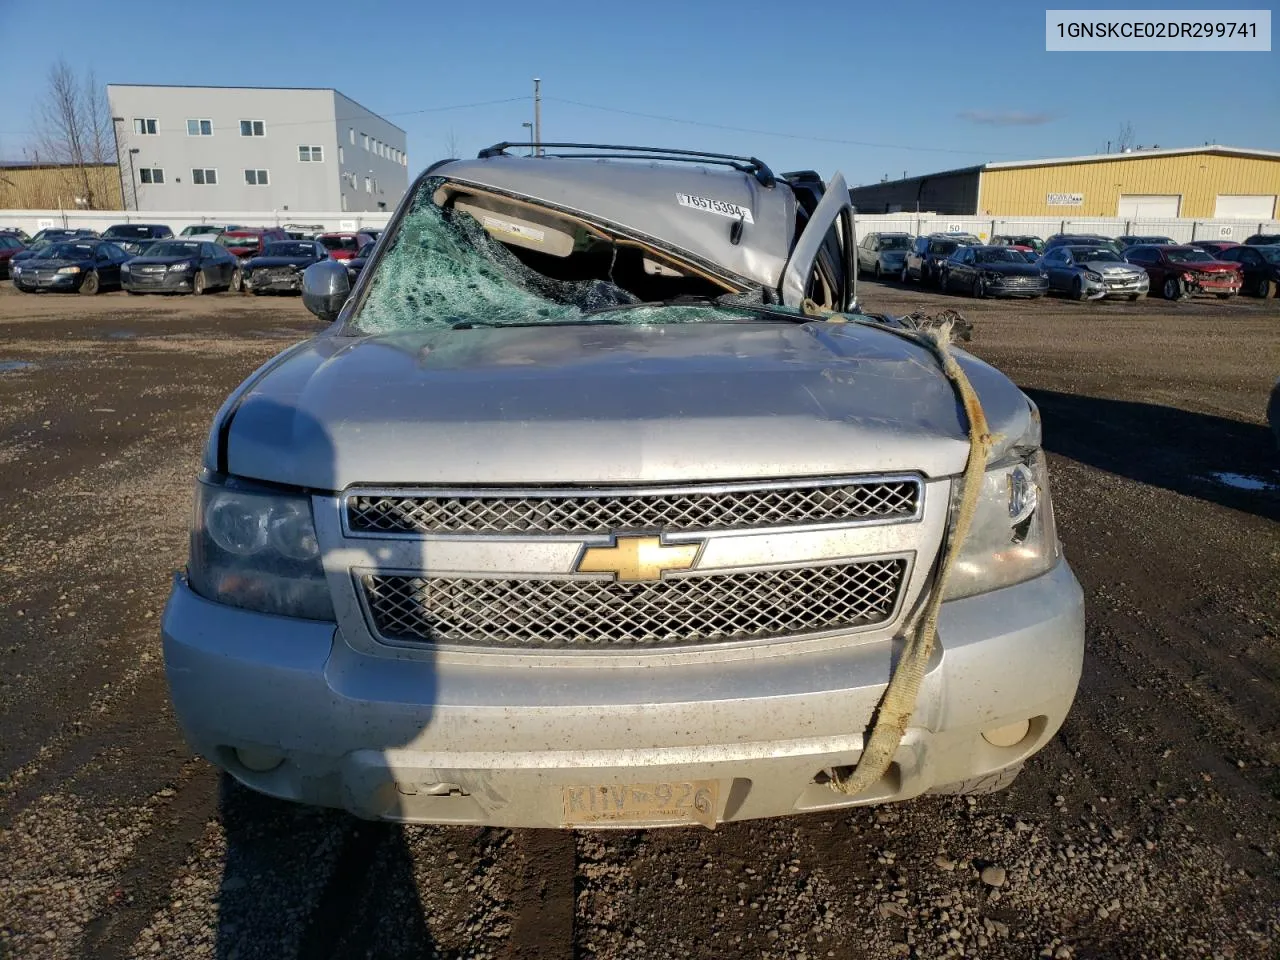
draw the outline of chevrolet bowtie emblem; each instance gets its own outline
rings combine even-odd
[[[701,545],[697,543],[663,544],[658,536],[642,537],[617,537],[613,546],[595,546],[584,549],[576,568],[579,573],[612,573],[619,582],[651,581],[661,579],[663,572],[669,570],[687,570],[692,567],[698,555]]]

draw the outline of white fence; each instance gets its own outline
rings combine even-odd
[[[275,211],[232,211],[226,212],[184,211],[17,210],[0,210],[0,230],[19,227],[31,235],[41,229],[56,227],[87,228],[100,232],[113,224],[134,223],[154,223],[168,225],[176,234],[188,226],[209,223],[258,227],[294,224],[328,230],[356,230],[366,227],[384,228],[394,212]]]
[[[1030,234],[1044,238],[1055,233],[1093,233],[1110,236],[1151,234],[1167,236],[1178,242],[1217,240],[1241,241],[1254,233],[1280,233],[1280,220],[1072,218],[1010,217],[999,218],[897,213],[857,216],[857,232],[860,237],[868,232],[905,232],[917,235],[930,233],[967,232],[985,239],[998,234]],[[113,224],[134,222],[167,224],[177,234],[186,226],[207,223],[265,226],[303,225],[326,230],[356,230],[366,227],[385,227],[393,212],[271,211],[213,212],[201,211],[162,212],[118,211],[0,210],[0,229],[18,227],[30,234],[48,227],[82,227],[101,231]]]
[[[906,232],[917,236],[930,233],[971,233],[985,240],[995,235],[1024,234],[1044,238],[1057,233],[1098,234],[1111,237],[1126,235],[1161,235],[1182,243],[1215,240],[1240,242],[1256,233],[1280,233],[1280,220],[1191,219],[998,217],[970,217],[924,213],[918,214],[896,213],[856,216],[859,237],[869,232]]]

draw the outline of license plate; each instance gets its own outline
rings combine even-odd
[[[567,786],[562,789],[564,826],[645,824],[657,821],[667,823],[698,823],[714,829],[718,807],[718,781],[712,780]]]

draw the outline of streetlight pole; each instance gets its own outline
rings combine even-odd
[[[542,147],[540,109],[541,111],[540,78],[534,78],[534,106],[535,110],[534,119],[534,132],[535,156],[542,156]]]
[[[528,156],[532,157],[534,155],[532,143],[533,139],[533,123],[527,121],[522,123],[522,128],[528,129],[530,131],[528,136],[529,138],[530,144]]]
[[[134,156],[139,152],[139,148],[130,148],[128,151],[129,157],[131,178],[130,181],[130,188],[133,195],[134,209],[136,213],[139,209],[136,175],[134,165]]]

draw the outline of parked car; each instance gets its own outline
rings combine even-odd
[[[877,281],[886,275],[896,277],[900,276],[905,258],[911,247],[913,238],[911,234],[903,232],[873,232],[866,235],[859,244],[857,250],[858,270],[862,273],[870,273]]]
[[[16,236],[25,246],[29,243],[31,238],[22,228],[14,227],[0,227],[0,234],[8,234]]]
[[[970,535],[950,537],[971,445],[955,391],[926,342],[894,319],[861,315],[833,324],[821,310],[856,311],[852,205],[839,173],[827,185],[790,182],[753,158],[699,167],[651,148],[582,148],[647,163],[508,155],[500,144],[475,159],[437,163],[410,187],[352,293],[345,263],[324,260],[305,271],[302,300],[329,327],[260,367],[220,410],[206,440],[185,574],[174,580],[162,621],[164,661],[175,714],[193,750],[254,790],[376,819],[517,827],[657,827],[777,816],[941,793],[991,792],[1008,784],[1024,760],[1054,738],[1076,694],[1084,651],[1083,595],[1057,543],[1037,409],[1001,372],[956,349],[984,409],[991,442]],[[927,673],[892,770],[856,796],[841,792],[898,659]],[[941,607],[938,643],[902,648],[926,602]],[[957,559],[946,579],[937,576],[943,545]]]
[[[1138,245],[1176,245],[1176,241],[1166,236],[1158,235],[1122,235],[1115,238],[1122,250]]]
[[[367,235],[371,239],[376,242],[381,235],[386,230],[382,228],[366,228],[361,228],[361,232]]]
[[[282,226],[289,239],[298,240],[313,240],[325,231],[324,224],[303,224],[287,223]]]
[[[25,242],[28,247],[36,247],[39,243],[86,238],[98,238],[98,232],[88,228],[46,228],[39,231]]]
[[[10,270],[10,259],[16,254],[26,248],[22,241],[16,233],[0,232],[0,278],[8,278]]]
[[[208,223],[189,225],[181,230],[179,237],[209,237],[213,238],[226,231],[242,229],[235,224],[217,224]]]
[[[242,267],[244,291],[255,294],[270,292],[300,293],[302,272],[307,267],[329,257],[329,251],[319,242],[308,240],[290,240],[269,242],[257,256],[245,262]]]
[[[368,260],[372,255],[377,242],[369,242],[362,247],[355,258],[344,261],[352,286],[362,272]]]
[[[1241,244],[1231,241],[1193,241],[1187,245],[1203,250],[1216,258],[1221,259],[1222,252],[1228,249],[1239,246]]]
[[[1223,300],[1239,293],[1242,277],[1239,265],[1219,260],[1204,252],[1187,245],[1137,245],[1125,251],[1125,260],[1143,268],[1149,276],[1151,289],[1161,290],[1161,295],[1167,299],[1182,299],[1197,293],[1213,293]]]
[[[928,285],[936,285],[939,280],[939,265],[961,246],[981,244],[981,240],[970,235],[934,234],[917,237],[904,259],[899,277],[901,282],[906,283],[912,279],[918,279],[922,283]]]
[[[1067,293],[1077,300],[1096,299],[1107,297],[1126,297],[1132,301],[1147,296],[1150,284],[1149,276],[1144,269],[1128,262],[1113,250],[1100,245],[1060,246],[1048,250],[1039,261],[1040,268],[1047,274],[1049,289],[1056,292]]]
[[[329,251],[329,258],[337,260],[347,260],[355,257],[363,246],[374,239],[364,232],[329,232],[320,235],[315,239]]]
[[[964,245],[956,249],[939,267],[940,286],[944,292],[956,289],[964,291],[975,297],[1042,297],[1048,292],[1048,278],[1039,266],[1029,260],[1022,252],[1005,246],[989,245]]]
[[[11,266],[12,278],[15,288],[23,292],[54,291],[77,291],[85,295],[94,295],[107,288],[119,287],[121,266],[129,259],[129,254],[112,242],[89,238],[71,240],[60,240],[40,249],[36,256]]]
[[[1244,245],[1273,245],[1280,244],[1280,234],[1270,233],[1259,233],[1246,238]]]
[[[244,263],[256,256],[266,243],[291,239],[282,228],[260,228],[242,227],[234,230],[225,231],[217,237],[216,242],[227,250],[240,261],[242,269]],[[233,278],[232,290],[241,292],[243,270]]]
[[[1242,273],[1242,290],[1250,295],[1265,298],[1275,295],[1280,288],[1280,245],[1238,245],[1221,252],[1219,259],[1239,265]]]
[[[174,233],[168,226],[160,224],[130,224],[113,225],[102,233],[102,239],[112,241],[128,253],[135,255],[141,254],[148,241],[172,238]]]
[[[212,290],[232,288],[239,271],[239,263],[231,253],[212,241],[197,238],[154,241],[144,254],[135,257],[122,267],[122,286],[131,294],[154,293],[188,293],[199,295]]]
[[[1119,244],[1112,238],[1094,234],[1055,234],[1048,238],[1041,252],[1042,254],[1055,247],[1062,246],[1100,246],[1122,255],[1123,251]]]
[[[990,241],[990,245],[1012,247],[1021,251],[1039,254],[1044,247],[1044,240],[1034,235],[994,235]]]

